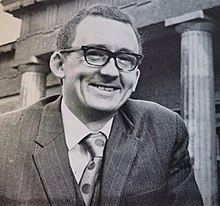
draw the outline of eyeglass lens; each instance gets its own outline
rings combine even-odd
[[[109,55],[107,51],[100,49],[94,48],[90,48],[85,51],[85,56],[87,63],[88,63],[95,66],[102,66],[107,63],[107,62],[109,59]],[[116,64],[117,67],[122,70],[128,70],[126,71],[133,70],[136,66],[138,61],[135,55],[123,53],[118,53],[115,58]]]

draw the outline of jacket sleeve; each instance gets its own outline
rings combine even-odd
[[[172,205],[179,206],[187,206],[189,205],[194,206],[198,206],[203,205],[203,203],[201,195],[195,180],[193,169],[190,163],[190,159],[189,154],[187,149],[189,140],[188,133],[184,121],[176,114],[176,121],[177,129],[176,140],[170,164],[169,171],[167,189],[168,187],[168,195],[172,200]]]

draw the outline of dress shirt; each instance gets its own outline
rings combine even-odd
[[[76,179],[77,183],[79,183],[82,176],[83,172],[91,157],[90,153],[80,144],[80,141],[89,134],[91,133],[95,133],[96,132],[92,131],[85,126],[68,108],[65,103],[63,99],[62,98],[61,107],[61,111],[64,129],[65,138],[68,149],[68,154],[71,168],[74,175]],[[100,131],[106,135],[107,139],[108,139],[110,133],[113,120],[113,118],[107,122],[103,128],[98,131]]]

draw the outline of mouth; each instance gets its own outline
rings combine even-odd
[[[111,92],[116,91],[114,90],[118,90],[121,88],[112,85],[98,84],[91,84],[91,86],[95,87],[100,90],[102,91]]]

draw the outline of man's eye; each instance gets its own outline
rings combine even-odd
[[[95,57],[93,58],[97,57],[101,57],[105,56],[105,53],[101,51],[95,50],[88,50],[86,54],[88,56]]]
[[[108,59],[108,55],[103,51],[94,49],[91,49],[87,51],[86,56],[87,61],[92,64],[100,64],[98,65],[104,64],[107,59]]]
[[[130,55],[118,55],[117,57],[118,61],[120,61],[121,63],[125,62],[123,63],[127,63],[134,64],[136,62],[136,58],[134,56]]]

